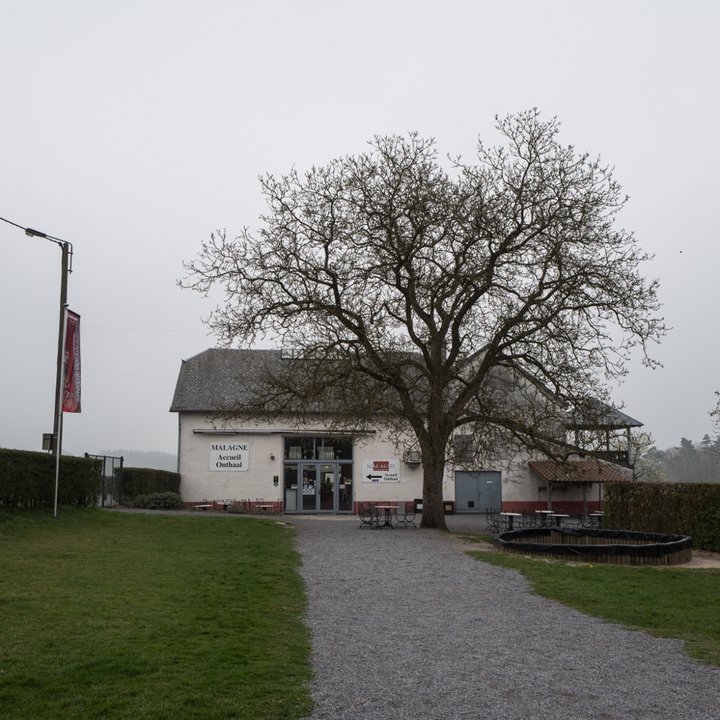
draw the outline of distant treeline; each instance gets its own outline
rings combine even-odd
[[[138,468],[150,468],[172,472],[177,472],[177,455],[158,451],[143,451],[119,449],[113,450],[101,450],[95,454],[101,455],[119,457],[124,457],[124,466]]]
[[[706,434],[697,445],[683,437],[680,446],[662,450],[650,446],[636,462],[636,476],[639,480],[681,483],[720,483],[720,436],[713,440]]]

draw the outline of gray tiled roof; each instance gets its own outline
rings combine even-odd
[[[253,381],[259,381],[263,371],[269,366],[276,366],[281,360],[281,350],[229,349],[216,349],[207,350],[182,362],[170,411],[177,412],[230,411],[252,400],[249,390],[253,385]]]
[[[252,390],[260,385],[268,370],[277,372],[283,360],[282,350],[226,349],[209,349],[182,362],[170,411],[175,412],[227,412],[239,409],[257,399]],[[642,423],[597,399],[586,402],[581,410],[576,410],[569,418],[571,428],[616,428],[641,427]]]

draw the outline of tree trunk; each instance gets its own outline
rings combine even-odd
[[[439,459],[432,451],[427,453],[423,452],[423,505],[421,527],[433,528],[447,531],[443,501],[443,482],[445,466],[444,452]]]

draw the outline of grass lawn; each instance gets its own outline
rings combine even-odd
[[[538,594],[572,607],[582,612],[658,636],[683,639],[687,653],[699,660],[720,666],[720,569],[677,569],[567,563],[494,551],[470,553],[477,559],[495,565],[520,571]]]
[[[309,635],[302,621],[305,600],[291,529],[271,520],[110,513],[102,510],[61,508],[57,519],[40,512],[0,513],[0,716],[5,720],[111,718],[174,720],[230,718],[298,719],[310,712],[309,682],[311,678]]]

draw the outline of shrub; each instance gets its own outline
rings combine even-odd
[[[180,483],[180,474],[163,470],[148,468],[141,468],[123,467],[122,473],[123,497],[134,498],[140,495],[146,495],[158,493],[179,493]]]
[[[605,485],[604,526],[623,529],[688,535],[692,537],[694,546],[705,550],[720,551],[720,484],[712,483],[621,483]]]
[[[163,493],[151,493],[147,495],[140,495],[135,497],[132,501],[131,506],[135,508],[139,508],[155,510],[176,510],[185,508],[180,494],[172,492],[165,492]]]
[[[49,506],[54,505],[56,461],[54,456],[47,453],[0,448],[0,506],[25,508]],[[95,505],[98,497],[102,470],[102,462],[96,459],[63,455],[60,459],[60,472],[58,490],[58,504]]]

